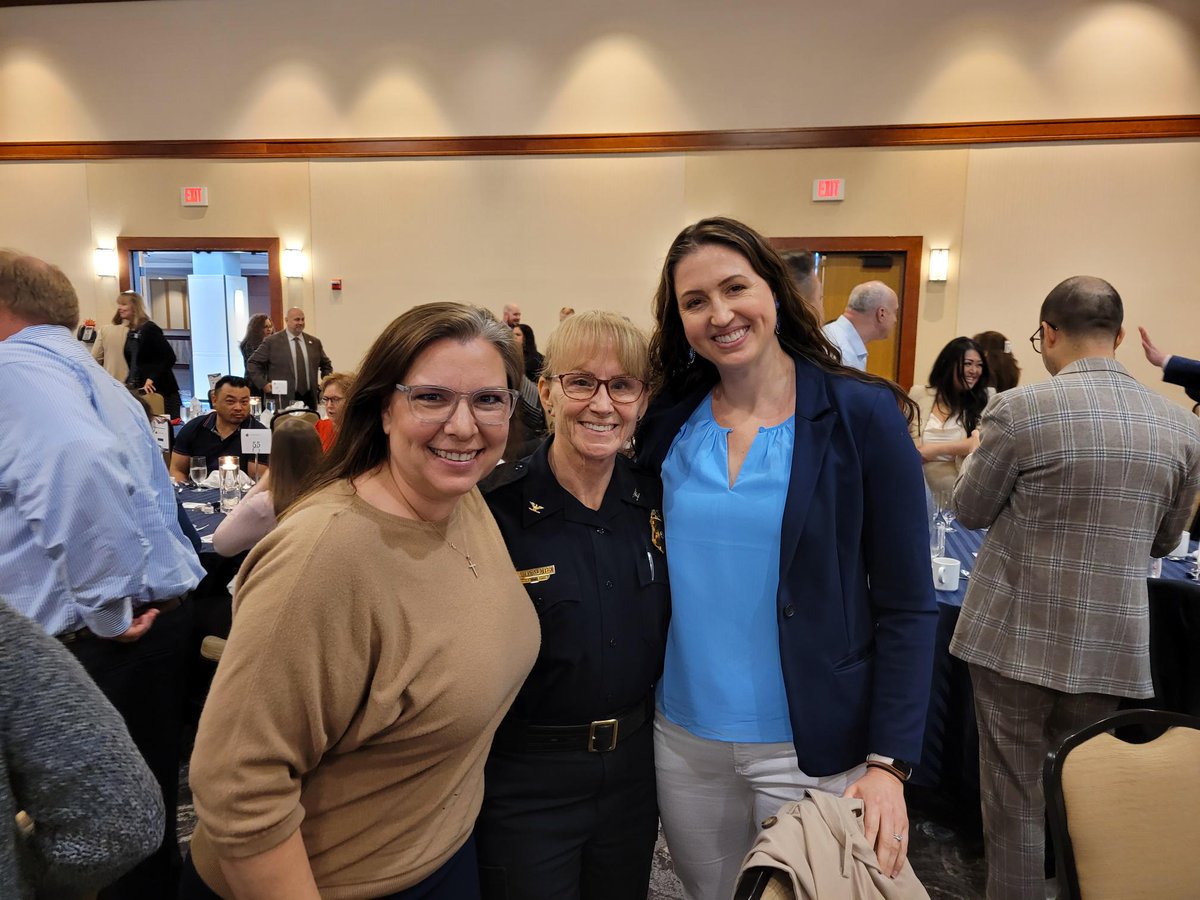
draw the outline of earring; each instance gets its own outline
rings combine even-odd
[[[688,360],[687,365],[691,366],[695,361],[696,354],[694,348],[690,347],[688,353]]]

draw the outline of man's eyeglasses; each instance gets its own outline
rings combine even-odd
[[[507,388],[486,388],[470,392],[458,392],[446,387],[427,385],[413,385],[395,384],[396,390],[405,394],[414,417],[419,421],[429,424],[445,424],[453,417],[461,399],[466,398],[469,409],[479,425],[502,425],[510,419],[514,411],[518,392]]]
[[[1047,325],[1056,332],[1060,330],[1057,326],[1045,321],[1029,339],[1033,348],[1039,355],[1042,354],[1045,326]]]
[[[611,400],[615,403],[627,404],[635,402],[640,399],[645,389],[644,382],[632,376],[620,375],[610,379],[600,379],[588,373],[574,372],[552,377],[559,381],[567,397],[578,400],[589,400],[595,396],[601,385],[605,387]]]

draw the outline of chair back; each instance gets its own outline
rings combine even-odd
[[[1065,900],[1119,900],[1196,896],[1200,880],[1200,823],[1194,814],[1200,803],[1200,718],[1155,710],[1133,710],[1112,715],[1065,739],[1059,748],[1048,755],[1043,772],[1047,807],[1055,848],[1061,895]],[[1152,726],[1165,729],[1156,739],[1145,743],[1128,743],[1110,732],[1128,726]]]
[[[154,415],[165,415],[165,402],[161,393],[150,393],[148,392],[141,395]]]
[[[739,878],[734,900],[794,900],[795,896],[789,881],[779,870],[769,867],[755,867],[744,871]]]

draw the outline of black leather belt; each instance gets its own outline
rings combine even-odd
[[[493,744],[497,749],[529,752],[584,751],[598,753],[610,752],[654,716],[654,699],[652,693],[642,701],[617,713],[614,717],[595,721],[581,725],[559,726],[537,725],[519,721],[506,720],[497,731]]]
[[[164,601],[146,604],[136,609],[133,613],[135,617],[151,609],[157,609],[161,615],[179,608],[182,602],[183,597],[175,597]],[[89,629],[85,627],[74,631],[56,635],[57,640],[67,645],[80,641],[99,637]]]

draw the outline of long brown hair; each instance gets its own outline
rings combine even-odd
[[[459,303],[437,302],[418,306],[405,312],[386,327],[367,352],[346,398],[340,417],[338,439],[326,455],[306,495],[339,480],[350,480],[375,469],[388,458],[388,440],[382,426],[382,411],[420,354],[438,340],[450,339],[463,343],[481,339],[495,346],[504,363],[508,387],[519,389],[522,372],[511,328],[497,323],[489,311]]]
[[[248,355],[253,353],[266,337],[266,328],[269,323],[273,325],[270,318],[267,314],[258,313],[249,318],[245,335],[239,346]]]
[[[674,275],[676,267],[686,257],[707,245],[723,246],[738,252],[768,285],[778,303],[779,342],[788,355],[804,359],[825,372],[887,387],[910,422],[916,417],[917,406],[898,385],[891,381],[841,364],[839,351],[825,335],[815,312],[803,299],[778,252],[754,229],[731,218],[713,216],[682,229],[668,250],[655,296],[653,309],[657,325],[650,344],[651,382],[655,391],[681,395],[700,387],[711,387],[719,381],[719,372],[713,364],[698,354],[691,358],[678,307]]]
[[[305,489],[322,456],[322,444],[314,426],[300,417],[289,417],[279,423],[273,431],[270,458],[269,488],[276,516],[280,515]]]

